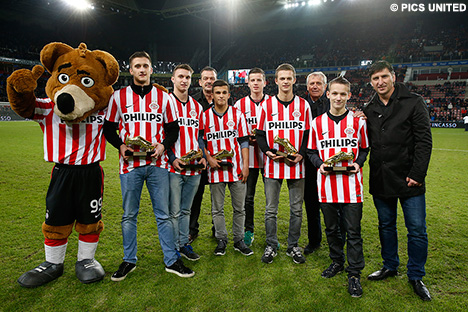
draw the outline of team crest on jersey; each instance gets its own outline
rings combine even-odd
[[[158,110],[159,108],[159,106],[156,101],[154,101],[150,103],[149,107],[154,110]]]
[[[346,129],[344,130],[345,134],[349,135],[347,136],[352,136],[355,132],[355,130],[351,127],[353,126],[348,125]]]
[[[196,118],[197,116],[197,112],[195,110],[191,110],[189,113],[192,118]]]
[[[293,113],[292,112],[293,117],[298,118],[301,116],[301,112],[300,111],[296,109]]]
[[[231,128],[233,128],[235,126],[235,122],[231,119],[227,121],[226,125]]]

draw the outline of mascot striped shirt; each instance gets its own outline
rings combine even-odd
[[[111,122],[119,123],[119,135],[124,143],[127,137],[133,137],[140,136],[153,143],[162,143],[165,137],[163,125],[177,120],[176,111],[172,100],[167,93],[160,90],[153,86],[150,92],[143,97],[135,93],[130,86],[129,86],[114,92],[110,100],[106,119]],[[150,156],[142,157],[131,157],[126,162],[120,154],[120,174],[129,173],[134,168],[147,165],[154,165],[163,168],[168,168],[168,158],[166,153],[162,153],[164,154],[156,160]],[[131,146],[136,152],[140,150],[138,146]]]
[[[187,154],[191,150],[197,151],[199,148],[198,141],[200,122],[203,112],[203,107],[189,95],[187,103],[182,103],[175,95],[171,93],[170,96],[174,102],[177,113],[178,121],[180,127],[178,140],[177,140],[172,148],[172,150],[177,158]],[[199,174],[201,170],[183,170],[179,172],[169,165],[170,172],[186,175],[192,175]]]
[[[353,152],[355,156],[353,160],[345,161],[337,163],[336,166],[349,166],[356,160],[359,155],[359,148],[369,148],[366,121],[361,118],[354,118],[352,112],[348,112],[345,118],[338,123],[329,118],[327,113],[318,116],[312,123],[312,129],[309,136],[308,148],[319,151],[319,156],[323,161],[341,151],[348,153]],[[362,168],[355,174],[331,174],[327,175],[317,174],[317,181],[319,201],[325,203],[359,203],[363,202],[363,193]]]
[[[252,131],[257,128],[258,119],[261,106],[261,103],[269,98],[269,95],[265,95],[261,102],[257,103],[252,100],[249,95],[237,101],[234,106],[240,110],[245,114],[248,128],[249,134],[252,134]],[[249,168],[263,168],[264,164],[264,155],[256,143],[249,145]]]
[[[228,182],[235,182],[240,180],[239,177],[242,171],[242,158],[240,145],[237,138],[248,136],[248,131],[245,116],[241,111],[232,106],[228,106],[227,110],[221,118],[214,111],[214,105],[204,112],[201,127],[204,131],[204,138],[207,142],[206,150],[212,156],[221,150],[234,151],[234,155],[231,159],[233,166],[214,170],[208,166],[208,179],[209,183]]]
[[[36,106],[33,119],[38,122],[44,134],[43,142],[44,146],[44,159],[49,162],[70,165],[86,165],[105,160],[105,153],[106,141],[103,135],[103,124],[107,109],[96,112],[79,123],[67,124],[53,112],[55,104],[48,98],[45,99],[36,99]]]
[[[310,107],[303,98],[295,96],[291,102],[287,105],[282,104],[275,95],[262,103],[257,129],[265,131],[267,143],[270,149],[275,149],[284,152],[284,147],[274,142],[274,138],[278,135],[281,139],[288,139],[293,146],[299,151],[303,142],[304,132],[310,128],[311,118]],[[304,179],[305,171],[303,160],[292,166],[287,165],[284,160],[274,161],[268,157],[265,157],[264,172],[265,177],[276,179]]]

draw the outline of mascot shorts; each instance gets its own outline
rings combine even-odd
[[[46,215],[45,224],[53,226],[59,226],[72,224],[75,220],[80,223],[85,224],[92,224],[101,220],[101,213],[104,182],[104,174],[101,166],[98,162],[88,165],[72,165],[56,164],[52,170],[51,179],[46,199]]]

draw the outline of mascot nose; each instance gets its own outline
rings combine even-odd
[[[57,98],[57,102],[58,108],[63,114],[67,114],[73,111],[75,105],[73,97],[70,94],[66,93],[61,93]]]

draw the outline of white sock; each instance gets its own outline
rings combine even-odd
[[[77,261],[81,261],[85,259],[94,259],[95,253],[97,248],[98,242],[92,243],[84,242],[80,240],[79,241],[78,248]]]
[[[54,264],[60,264],[64,262],[66,251],[67,246],[68,242],[63,245],[59,246],[52,246],[44,245],[45,247],[45,255],[46,261],[47,261]]]

